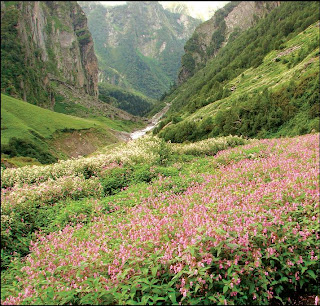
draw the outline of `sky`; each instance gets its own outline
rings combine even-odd
[[[230,1],[159,1],[159,3],[163,5],[165,8],[172,2],[185,4],[188,6],[191,17],[200,18],[204,20],[207,20],[211,18],[215,10],[216,10],[222,7]],[[122,5],[126,3],[126,1],[99,1],[104,5]]]

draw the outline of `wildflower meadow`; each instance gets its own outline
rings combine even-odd
[[[29,166],[18,169],[2,169],[1,210],[1,240],[2,274],[1,303],[5,305],[36,304],[114,304],[143,305],[147,304],[218,305],[248,305],[289,304],[301,296],[311,296],[316,305],[320,295],[317,285],[319,278],[319,133],[289,138],[250,140],[231,136],[189,144],[172,144],[155,137],[147,136],[100,155],[61,162],[47,166]]]

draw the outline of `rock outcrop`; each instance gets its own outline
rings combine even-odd
[[[93,41],[87,26],[87,19],[81,8],[76,1],[21,1],[13,2],[1,1],[1,24],[2,40],[1,59],[7,69],[1,80],[1,91],[34,104],[53,109],[55,98],[55,92],[56,82],[63,83],[83,93],[98,98],[98,65],[94,50]],[[16,75],[8,72],[17,62],[14,57],[19,57],[19,61],[24,64],[16,67]],[[8,48],[9,44],[13,47]]]

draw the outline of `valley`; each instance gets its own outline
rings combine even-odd
[[[113,5],[95,1],[1,1],[1,305],[319,305],[320,164],[320,110],[319,105],[320,7],[317,1],[233,1],[216,10],[208,20],[198,20],[189,16],[187,4],[173,3],[166,9],[157,1],[130,1]]]
[[[151,121],[145,128],[137,131],[132,132],[130,135],[131,139],[136,139],[143,136],[144,135],[148,132],[155,128],[157,126],[161,119],[166,113],[169,109],[171,105],[172,104],[168,103],[167,104],[161,111],[157,113],[152,117],[150,121]]]

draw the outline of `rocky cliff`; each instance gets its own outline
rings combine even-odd
[[[198,26],[192,36],[187,42],[184,48],[185,52],[182,58],[182,66],[179,73],[178,83],[181,84],[198,70],[204,67],[208,59],[215,57],[218,52],[224,45],[233,40],[243,31],[255,25],[260,18],[264,18],[272,9],[280,5],[280,1],[232,1],[224,7],[218,10],[212,18]]]
[[[200,21],[185,15],[171,12],[164,9],[157,1],[129,1],[124,5],[112,7],[105,7],[95,2],[79,1],[88,18],[88,25],[93,37],[100,70],[99,80],[104,81],[127,88],[133,88],[152,98],[159,98],[170,86],[176,79],[180,66],[184,45]]]
[[[1,92],[20,98],[31,103],[53,109],[56,94],[55,88],[62,84],[77,91],[94,97],[98,97],[98,65],[94,50],[92,37],[87,27],[87,19],[80,6],[74,1],[1,1],[1,31],[2,35],[1,52]]]

